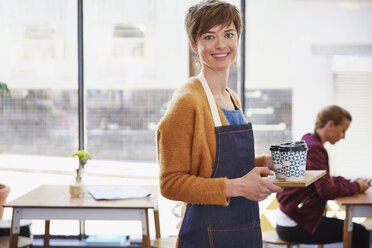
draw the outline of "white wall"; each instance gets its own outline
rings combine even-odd
[[[372,1],[352,1],[365,9],[344,9],[340,7],[341,1],[321,1],[267,0],[263,1],[249,0],[247,4],[246,28],[247,38],[247,77],[246,88],[293,88],[293,138],[298,139],[306,132],[312,132],[316,113],[324,106],[334,102],[334,97],[332,75],[332,57],[328,55],[312,55],[312,46],[327,45],[331,46],[342,45],[372,45],[372,30],[369,25],[372,21]]]
[[[253,0],[247,0],[246,28],[247,38],[247,59],[246,67],[247,75],[246,88],[291,88],[293,92],[292,106],[293,140],[300,139],[303,134],[313,131],[316,115],[321,108],[327,105],[335,103],[333,76],[335,65],[334,54],[360,55],[361,53],[357,46],[367,46],[367,53],[362,57],[372,56],[372,1],[290,0],[265,0],[261,1]],[[360,65],[356,64],[358,60],[350,60],[350,67],[358,67],[362,70],[372,70],[372,63]],[[335,48],[339,52],[334,52]]]
[[[372,4],[365,5],[366,1],[353,1],[353,3],[360,3],[356,6],[367,7],[364,9],[345,9],[340,7],[341,1],[292,1],[293,46],[291,50],[293,63],[291,79],[293,86],[293,133],[294,139],[300,138],[304,132],[313,131],[313,126],[317,112],[326,105],[334,103],[334,91],[332,65],[332,56],[310,54],[313,45],[329,45],[329,47],[340,45],[351,45],[372,44],[372,29],[369,27],[372,22]]]

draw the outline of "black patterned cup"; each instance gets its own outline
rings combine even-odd
[[[281,155],[279,150],[280,146],[278,145],[271,145],[270,149],[273,162],[274,169],[276,177],[276,178],[280,179],[284,179],[285,177],[285,176],[282,172]]]
[[[306,167],[307,151],[307,144],[303,141],[299,141],[289,144],[284,144],[280,145],[279,149],[281,157],[282,172],[285,176],[286,181],[300,181],[304,180],[305,176]]]

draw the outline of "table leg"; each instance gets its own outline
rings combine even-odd
[[[143,236],[142,240],[143,246],[141,247],[147,248],[151,248],[150,243],[149,222],[148,224],[148,210],[146,209],[147,210],[142,210],[141,213],[142,230]]]
[[[10,233],[9,242],[9,248],[17,248],[18,246],[18,241],[20,230],[20,221],[22,213],[22,211],[21,209],[13,208],[12,220]]]
[[[352,238],[353,223],[352,222],[352,216],[350,212],[351,211],[350,206],[345,206],[345,214],[346,212],[344,223],[343,243],[343,248],[351,248]]]
[[[85,220],[79,220],[79,238],[80,240],[84,240],[86,238],[85,229]]]
[[[45,220],[45,225],[44,240],[44,248],[49,248],[50,234],[50,220]]]
[[[154,219],[155,225],[156,237],[158,240],[161,236],[160,225],[159,214],[158,207],[157,205],[154,209]]]

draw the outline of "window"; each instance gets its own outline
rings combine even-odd
[[[90,28],[86,29],[84,44],[85,48],[86,76],[87,147],[96,159],[144,161],[155,161],[156,157],[154,140],[156,125],[163,114],[162,110],[169,100],[174,89],[187,80],[188,76],[188,44],[185,32],[183,28],[183,18],[186,5],[170,1],[161,1],[144,0],[140,1],[105,1],[85,2],[85,26]],[[171,64],[175,61],[180,64],[168,71],[166,66]],[[165,14],[165,6],[174,12]],[[173,48],[177,53],[169,51]]]
[[[184,16],[188,7],[198,1],[148,0],[97,0],[84,2],[84,97],[86,134],[85,146],[94,158],[88,163],[84,180],[88,184],[158,184],[158,167],[155,161],[155,129],[168,104],[174,90],[189,78],[189,44],[184,27]],[[0,36],[5,38],[0,39],[0,81],[8,84],[11,93],[0,92],[0,130],[2,134],[0,141],[0,167],[3,183],[10,185],[12,192],[9,201],[41,184],[70,184],[77,161],[70,155],[78,149],[78,128],[77,1],[42,0],[22,1],[0,0]],[[123,232],[134,236],[142,231],[138,222],[131,226],[121,223],[108,223],[87,221],[86,234]],[[176,233],[175,225],[178,220],[168,216],[173,203],[162,200],[160,208],[165,209],[159,213],[168,220],[161,222],[163,235]],[[77,222],[61,221],[51,221],[51,234],[78,234]],[[43,233],[43,222],[33,221],[32,230],[35,235]],[[10,218],[11,212],[6,210],[5,217]],[[20,185],[20,180],[28,183]],[[116,225],[121,228],[111,228]]]
[[[5,17],[0,20],[1,39],[0,44],[0,64],[0,81],[6,82],[10,90],[9,94],[1,93],[0,124],[1,137],[0,142],[0,151],[5,154],[52,156],[65,156],[76,150],[77,124],[77,100],[76,49],[70,45],[76,44],[76,30],[75,19],[76,7],[73,1],[46,1],[36,0],[22,4],[18,4],[13,1],[2,1],[2,8],[0,8],[0,16]]]
[[[292,89],[249,89],[251,90],[246,90],[245,97],[246,108],[245,113],[249,121],[251,121],[254,129],[255,145],[255,150],[256,154],[270,154],[269,147],[273,144],[279,144],[285,141],[292,141]]]
[[[334,159],[331,160],[332,170],[338,174],[346,174],[355,178],[361,177],[361,175],[369,175],[370,171],[368,159],[369,155],[370,140],[372,139],[372,133],[370,130],[370,124],[372,120],[372,91],[372,58],[364,57],[363,58],[343,56],[338,56],[333,61],[335,72],[334,70],[335,99],[336,104],[342,106],[350,112],[353,120],[345,136],[345,140],[340,141],[336,148],[329,145],[328,149]],[[355,168],[356,164],[358,167],[357,171]]]
[[[144,57],[144,38],[146,30],[146,25],[116,25],[114,28],[114,37],[116,38],[114,42],[113,55],[117,57]]]

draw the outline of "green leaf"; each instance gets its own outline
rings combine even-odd
[[[91,159],[91,154],[87,152],[86,152],[83,150],[79,150],[79,151],[73,154],[72,153],[72,157],[78,156],[77,157],[80,159],[87,159],[85,160]]]
[[[0,82],[0,90],[4,90],[7,94],[9,91],[9,90],[7,86],[7,84]]]

